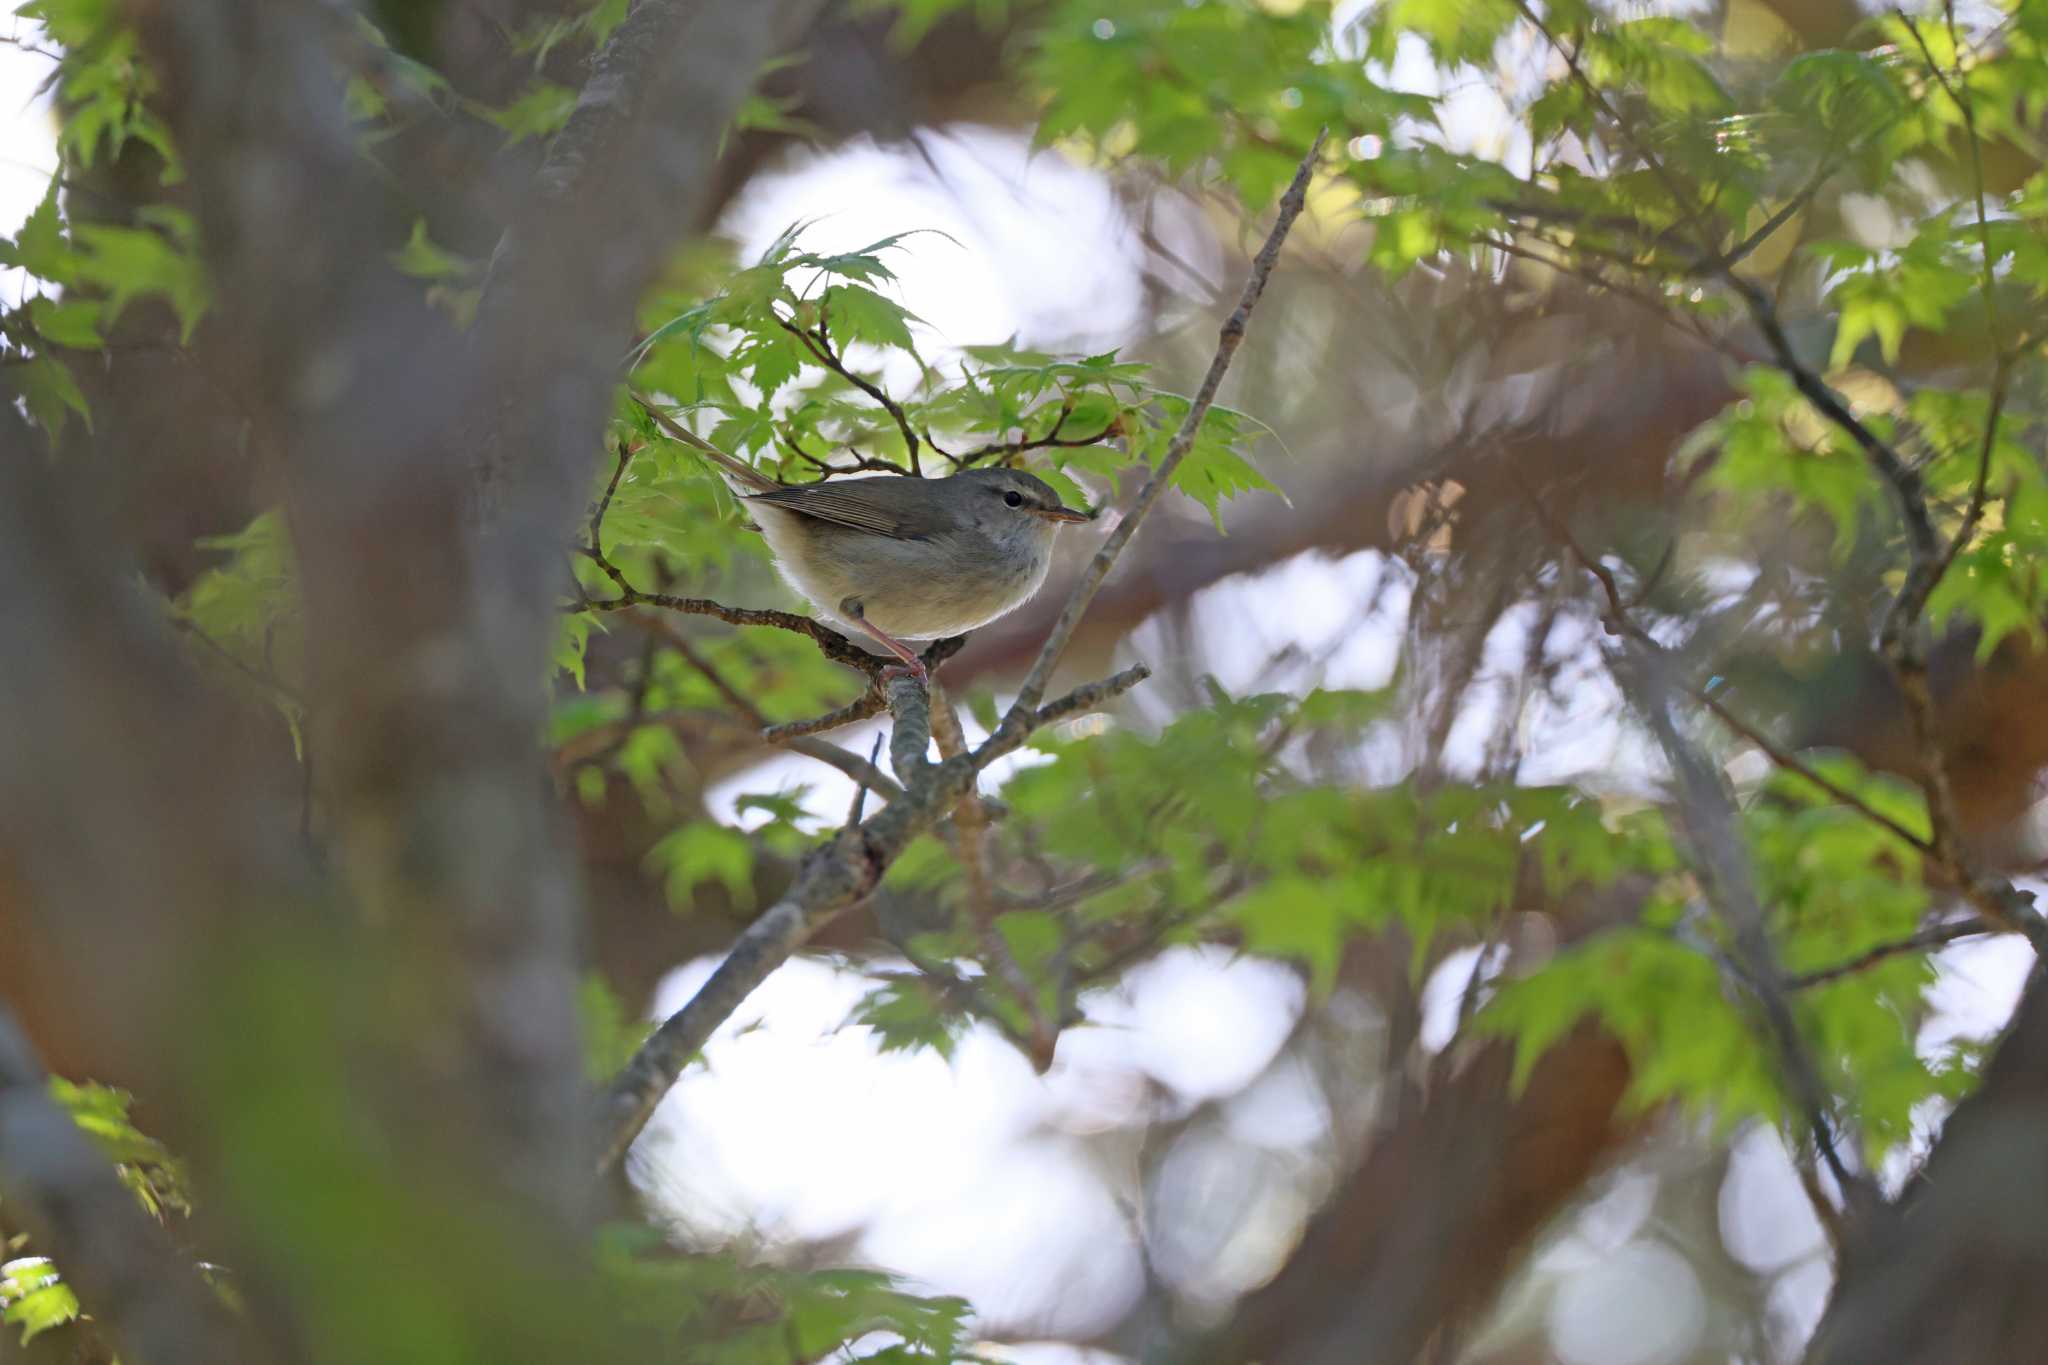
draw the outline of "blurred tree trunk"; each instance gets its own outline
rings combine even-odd
[[[217,299],[213,323],[249,439],[282,489],[299,560],[311,655],[308,714],[333,865],[315,867],[300,844],[297,775],[189,672],[152,606],[122,583],[135,542],[106,536],[83,489],[29,450],[19,429],[0,459],[0,609],[19,659],[0,671],[0,814],[19,873],[8,898],[76,984],[67,1050],[106,1048],[115,1075],[152,1077],[165,1130],[210,1191],[201,1240],[240,1273],[253,1320],[278,1358],[373,1358],[396,1338],[449,1359],[603,1357],[605,1334],[565,1291],[596,1208],[575,997],[579,892],[542,755],[537,752],[559,551],[588,481],[633,307],[679,224],[696,217],[709,189],[718,135],[759,70],[816,8],[815,0],[732,7],[643,0],[598,59],[591,91],[516,206],[477,326],[459,334],[389,262],[413,210],[356,147],[335,63],[362,42],[341,11],[294,3],[132,5],[187,168]],[[281,1213],[312,1188],[349,1201],[311,1230]],[[502,192],[479,171],[441,187],[450,200]],[[58,1238],[47,1251],[83,1267],[110,1249]],[[190,1352],[142,1332],[138,1357],[176,1361]],[[420,1288],[383,1322],[368,1307],[409,1282]],[[317,1307],[353,1301],[347,1325]]]

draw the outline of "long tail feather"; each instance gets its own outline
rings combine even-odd
[[[664,413],[645,397],[636,392],[633,398],[658,426],[673,439],[693,448],[706,457],[746,493],[774,492],[783,486],[750,466],[699,437]]]

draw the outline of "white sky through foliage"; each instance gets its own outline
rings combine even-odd
[[[49,98],[38,89],[54,68],[51,59],[18,44],[40,45],[40,27],[10,17],[0,23],[0,58],[0,227],[12,235],[44,196],[57,163],[55,141],[56,129]],[[19,303],[25,283],[24,272],[12,268],[0,273],[0,293],[10,306]]]

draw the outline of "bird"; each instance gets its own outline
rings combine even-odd
[[[1046,577],[1059,526],[1092,521],[1091,514],[1066,507],[1053,487],[1027,471],[997,466],[969,467],[941,479],[885,474],[782,485],[680,425],[654,414],[664,430],[705,457],[735,490],[767,543],[780,576],[821,614],[878,642],[922,685],[930,685],[926,666],[905,642],[958,635],[994,621],[1031,599]]]

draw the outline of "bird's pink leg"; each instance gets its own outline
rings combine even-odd
[[[929,685],[928,671],[920,656],[903,643],[869,623],[866,619],[861,604],[857,598],[847,598],[841,605],[841,613],[861,630],[886,648],[889,652],[902,661],[905,671],[928,689]],[[891,668],[883,670],[885,679],[898,670]]]

